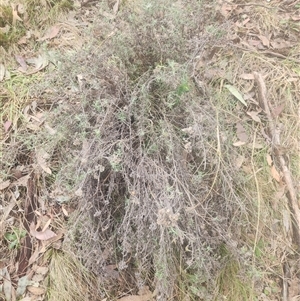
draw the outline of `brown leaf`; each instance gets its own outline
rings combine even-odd
[[[220,13],[226,18],[228,18],[234,9],[238,8],[237,7],[236,5],[232,5],[225,3],[223,3],[221,9],[220,8]]]
[[[35,66],[35,71],[39,71],[45,68],[49,63],[49,62],[46,56],[44,55],[40,55],[37,57],[31,58],[26,60],[27,63]]]
[[[265,47],[269,47],[270,43],[269,39],[266,37],[262,35],[258,35],[258,37],[262,42]]]
[[[51,218],[49,219],[48,220],[45,224],[42,230],[42,232],[46,231],[50,224],[51,224],[52,220]]]
[[[50,157],[48,153],[43,149],[40,149],[36,151],[36,156],[38,165],[47,173],[50,174],[52,174],[51,170],[48,165],[46,159],[48,159]]]
[[[9,203],[6,207],[2,208],[2,214],[0,222],[0,239],[5,234],[3,233],[5,228],[5,222],[11,211],[14,207],[16,203],[16,200],[13,198],[12,198]],[[11,194],[13,195],[12,191]]]
[[[243,171],[247,174],[252,174],[253,172],[252,167],[249,165],[243,165],[242,167]]]
[[[6,188],[10,185],[10,180],[7,180],[3,182],[0,182],[0,190],[4,190]]]
[[[261,121],[259,117],[257,115],[261,112],[259,111],[251,111],[247,112],[247,114],[248,115],[255,121],[259,123],[261,123]]]
[[[45,128],[51,136],[55,135],[57,131],[49,126],[46,122],[44,125]]]
[[[45,288],[32,286],[27,286],[27,289],[31,294],[36,295],[41,295],[45,293],[46,292]]]
[[[51,245],[53,248],[60,249],[61,247],[61,243],[59,241],[64,235],[64,231],[58,231],[57,235],[47,240],[43,241],[41,241],[42,243],[42,247],[40,251],[40,253],[44,253],[47,249],[47,247]]]
[[[33,270],[38,274],[46,275],[48,273],[49,269],[48,267],[36,266],[32,268],[34,269]]]
[[[239,169],[241,167],[245,160],[245,157],[243,155],[239,155],[235,160],[234,162],[236,170],[237,169]]]
[[[117,14],[118,10],[119,10],[120,0],[117,0],[113,7],[113,13],[116,14]]]
[[[21,186],[26,187],[29,179],[32,176],[29,174],[24,176],[23,176],[16,181],[12,183],[17,186]]]
[[[242,125],[242,124],[238,122],[236,125],[236,129],[237,129],[236,133],[238,138],[241,142],[247,142],[248,138],[248,134],[247,134],[245,129]]]
[[[278,201],[285,195],[285,191],[286,185],[282,185],[282,183],[280,183],[279,186],[278,190],[275,194],[274,197],[276,201]]]
[[[254,80],[254,75],[251,73],[244,73],[239,76],[239,77],[246,80]]]
[[[47,229],[44,231],[36,231],[37,226],[32,222],[29,227],[30,229],[30,234],[36,238],[43,241],[46,240],[48,240],[57,236],[54,232],[49,229]]]
[[[248,147],[249,146],[250,148],[259,149],[265,148],[264,147],[264,145],[258,142],[254,142],[256,143],[249,143]]]
[[[277,117],[283,112],[285,104],[283,103],[277,107],[273,110],[273,117]]]
[[[16,24],[16,22],[17,20],[22,22],[23,21],[18,15],[17,6],[15,6],[15,5],[11,3],[13,18],[12,23],[14,27]]]
[[[278,38],[271,42],[271,47],[272,45],[273,49],[282,49],[291,47],[291,43],[285,40]]]
[[[4,129],[6,133],[7,133],[12,124],[12,121],[8,120],[4,123]]]
[[[21,66],[17,69],[20,71],[25,73],[26,72],[28,67],[25,61],[24,57],[17,55],[15,55],[16,62],[17,61],[20,65]]]
[[[42,232],[36,231],[36,233],[35,237],[40,240],[48,240],[54,237],[56,237],[56,234],[52,231],[50,229],[46,229],[46,230]]]
[[[60,27],[56,25],[53,26],[47,30],[47,31],[43,37],[38,40],[38,41],[42,41],[49,40],[55,38],[58,34],[60,30]]]
[[[233,142],[233,146],[240,147],[238,146],[242,146],[246,144],[246,142],[238,141],[234,143]]]
[[[25,44],[27,44],[27,38],[28,37],[25,36],[21,37],[17,43],[20,45]]]
[[[270,167],[272,168],[270,169],[272,177],[278,182],[281,182],[281,178],[280,175],[276,169],[274,165]]]

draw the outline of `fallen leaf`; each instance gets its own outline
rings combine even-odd
[[[47,60],[46,56],[39,55],[38,57],[31,58],[26,60],[27,63],[30,64],[34,65],[35,69],[35,71],[38,71],[44,69],[49,63],[48,58]]]
[[[239,155],[234,161],[235,165],[235,168],[238,169],[240,168],[245,160],[245,157],[243,155]]]
[[[254,75],[251,73],[248,74],[246,73],[242,74],[239,76],[239,77],[246,80],[254,80]]]
[[[243,105],[247,106],[247,104],[244,99],[240,92],[238,91],[236,87],[232,86],[232,85],[227,84],[223,86],[228,89],[230,93],[240,101]]]
[[[32,278],[31,280],[37,283],[38,283],[44,280],[45,278],[45,276],[40,274],[35,274]]]
[[[256,149],[260,149],[264,148],[264,145],[258,142],[254,142],[256,143],[250,143],[249,142],[248,147],[252,149],[252,148]]]
[[[28,37],[24,36],[20,38],[17,43],[20,45],[25,44],[27,44],[27,38]]]
[[[40,149],[36,151],[36,156],[38,165],[47,173],[50,174],[52,174],[51,170],[48,166],[48,165],[46,161],[50,156],[49,155],[45,150],[41,149]]]
[[[16,181],[13,182],[14,185],[19,186],[27,187],[28,183],[28,181],[31,176],[30,174],[23,176]]]
[[[255,95],[255,93],[253,92],[248,93],[244,94],[244,97],[245,101],[254,97]]]
[[[2,64],[0,64],[0,82],[3,81],[3,80],[5,76],[5,66]]]
[[[282,183],[280,183],[279,186],[278,190],[275,194],[274,197],[276,201],[278,201],[285,195],[285,191],[286,185],[282,185]]]
[[[282,181],[281,180],[280,174],[279,174],[274,165],[270,167],[272,168],[270,169],[272,177],[278,182]]]
[[[0,238],[2,238],[4,234],[3,231],[4,233],[5,226],[5,222],[11,211],[14,207],[16,203],[15,199],[13,198],[12,198],[7,206],[1,209],[2,213],[1,219],[0,222]],[[12,191],[11,194],[13,195]]]
[[[247,134],[245,129],[242,125],[242,124],[238,122],[236,125],[236,129],[237,129],[236,133],[238,138],[241,142],[247,142],[248,138],[248,134]]]
[[[45,232],[50,225],[52,221],[51,217],[46,223],[43,228],[42,231],[43,232]]]
[[[64,231],[58,231],[57,235],[47,240],[40,241],[42,242],[42,247],[40,251],[40,253],[44,253],[47,249],[47,247],[51,245],[52,247],[57,249],[61,249],[62,245],[60,241],[60,240],[64,235]]]
[[[67,210],[63,207],[65,206],[60,207],[62,208],[63,213],[67,218],[69,216]]]
[[[0,32],[4,33],[5,34],[6,34],[10,31],[11,27],[11,25],[10,27],[7,23],[4,27],[0,27]]]
[[[11,2],[12,12],[13,18],[12,23],[14,27],[16,24],[16,22],[17,20],[22,22],[23,21],[18,15],[17,6],[16,6],[12,3]]]
[[[285,40],[279,38],[274,40],[271,43],[272,48],[275,49],[282,49],[291,47],[291,43]]]
[[[221,7],[220,12],[226,19],[230,16],[233,10],[237,8],[237,6],[236,5],[232,5],[225,3],[223,3]]]
[[[252,167],[249,165],[243,165],[242,167],[243,171],[247,174],[252,174],[253,172]]]
[[[11,301],[12,297],[12,285],[10,275],[7,269],[7,267],[6,267],[2,269],[3,281],[3,290],[6,300],[7,301]]]
[[[20,67],[17,69],[22,72],[26,72],[28,68],[27,64],[26,64],[25,60],[22,56],[16,55],[15,54],[15,58],[18,63],[19,63]]]
[[[19,297],[23,295],[24,294],[29,283],[28,275],[26,275],[24,276],[20,278],[19,277],[18,284],[16,292],[16,296]]]
[[[116,15],[119,9],[120,1],[121,0],[117,0],[113,7],[113,13]]]
[[[37,274],[46,275],[48,273],[49,269],[48,267],[39,266],[35,266],[33,269]]]
[[[283,112],[285,105],[283,102],[282,104],[275,108],[272,113],[273,113],[273,117],[277,117]]]
[[[7,133],[12,124],[13,123],[9,120],[7,120],[4,124],[4,129],[6,133]]]
[[[265,47],[269,47],[270,46],[270,42],[268,38],[262,35],[258,35],[258,37],[262,42]]]
[[[45,293],[46,292],[45,288],[32,286],[28,286],[27,289],[28,291],[34,295],[41,295]]]
[[[242,146],[246,144],[246,142],[238,141],[234,143],[233,142],[233,146],[240,147],[238,146]]]
[[[290,213],[288,210],[283,210],[282,213],[283,217],[282,219],[285,232],[286,233],[288,233],[290,229],[291,222],[291,218]]]
[[[56,25],[55,25],[50,28],[49,28],[45,34],[42,38],[38,39],[38,41],[42,41],[49,40],[55,38],[58,34],[60,30],[60,27]]]
[[[6,188],[10,185],[10,180],[5,180],[7,181],[0,182],[0,190],[4,190]]]
[[[57,131],[49,126],[46,122],[44,125],[45,128],[51,136],[55,135]]]
[[[35,236],[37,239],[42,240],[48,240],[54,237],[56,237],[56,234],[52,231],[50,229],[46,229],[44,232],[40,231],[42,232],[36,231]]]
[[[259,111],[250,111],[245,113],[247,113],[247,115],[248,115],[255,121],[259,123],[261,123],[261,121],[259,117],[257,115],[261,112]]]

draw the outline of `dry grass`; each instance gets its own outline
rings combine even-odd
[[[96,286],[96,281],[86,269],[82,265],[74,255],[69,254],[58,251],[51,251],[45,256],[48,256],[50,261],[49,266],[49,274],[47,278],[47,287],[49,288],[47,292],[47,300],[51,301],[58,300],[64,301],[83,300],[98,300],[101,294],[100,287],[99,290],[95,290]]]

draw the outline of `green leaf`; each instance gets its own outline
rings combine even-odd
[[[240,92],[237,89],[237,88],[231,85],[228,84],[223,86],[226,87],[232,95],[238,99],[243,105],[247,106],[247,104]]]
[[[10,242],[16,240],[17,238],[16,234],[12,233],[7,233],[3,236]]]

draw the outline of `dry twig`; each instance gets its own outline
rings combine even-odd
[[[276,126],[275,119],[272,114],[272,109],[267,99],[267,90],[262,76],[260,73],[254,72],[255,80],[258,88],[259,102],[261,106],[265,112],[269,123],[269,129],[272,140],[274,154],[278,159],[284,178],[287,188],[288,194],[288,198],[290,202],[290,205],[293,211],[297,225],[298,232],[296,237],[299,237],[300,233],[300,210],[298,204],[296,192],[293,182],[291,173],[287,166],[287,164],[284,156],[280,150],[281,149],[280,144],[280,130]]]

